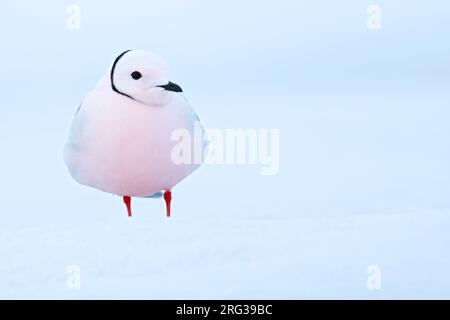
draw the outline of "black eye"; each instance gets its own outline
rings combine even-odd
[[[137,80],[141,78],[142,76],[140,72],[136,71],[135,71],[131,73],[131,77],[135,80]]]

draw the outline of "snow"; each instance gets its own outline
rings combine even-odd
[[[106,4],[81,1],[82,25],[78,32],[65,29],[65,5],[24,4],[20,1],[1,2],[0,31],[6,50],[2,52],[0,81],[2,89],[0,183],[0,298],[205,298],[308,298],[357,298],[368,299],[449,298],[450,188],[450,131],[448,42],[443,43],[441,34],[448,34],[447,1],[413,5],[405,0],[381,4],[384,18],[381,31],[368,31],[365,26],[366,6],[357,1],[344,0],[336,4],[307,4],[285,0],[275,6],[268,4],[243,4],[230,1],[212,5],[207,1],[186,2],[173,0],[158,4],[111,5],[105,14]],[[84,94],[99,80],[115,55],[131,47],[155,50],[172,64],[173,81],[181,85],[206,128],[280,128],[280,171],[274,176],[263,176],[258,165],[205,165],[174,189],[172,218],[166,219],[163,199],[133,199],[133,218],[128,218],[121,198],[75,184],[63,164],[62,151],[72,118]],[[380,271],[380,290],[369,290],[367,267],[376,265]],[[67,286],[69,266],[80,268],[81,289],[71,289]],[[163,19],[169,14],[178,22],[167,25]],[[251,25],[247,17],[252,12]]]
[[[52,224],[38,228],[9,229],[1,235],[1,257],[8,257],[8,263],[0,266],[0,294],[1,298],[165,298],[170,299],[269,298],[366,298],[370,299],[389,298],[438,298],[447,295],[450,280],[445,275],[450,265],[450,260],[447,254],[449,214],[432,213],[427,215],[378,215],[370,217],[322,218],[213,219],[209,218],[195,219],[173,217],[167,220],[160,217],[125,219],[119,223],[77,224]],[[366,286],[366,270],[369,265],[378,265],[382,272],[381,290],[369,290]],[[81,271],[81,286],[79,290],[68,290],[66,268],[70,265],[79,266]]]

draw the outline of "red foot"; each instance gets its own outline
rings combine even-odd
[[[167,217],[170,217],[171,211],[171,204],[172,196],[171,191],[166,190],[164,193],[164,198],[166,205],[166,213]]]
[[[123,200],[127,208],[128,216],[130,217],[132,216],[131,205],[131,197],[129,196],[123,196]]]

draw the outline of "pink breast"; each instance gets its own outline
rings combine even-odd
[[[137,196],[147,196],[164,189],[170,189],[196,169],[200,164],[176,164],[172,159],[172,148],[179,142],[171,140],[172,132],[178,129],[186,130],[194,137],[194,129],[195,115],[182,98],[176,97],[166,106],[147,106],[118,95],[111,96],[97,94],[88,96],[83,104],[84,117],[86,124],[83,129],[81,148],[72,151],[70,157],[75,172],[74,177],[81,183],[109,192],[120,195]]]

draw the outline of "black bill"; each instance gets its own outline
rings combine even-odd
[[[167,83],[169,84],[157,86],[169,91],[176,92],[183,92],[180,86],[172,82]]]

